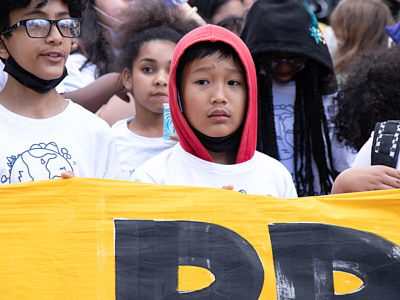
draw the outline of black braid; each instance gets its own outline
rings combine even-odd
[[[267,58],[262,58],[261,64],[256,64],[257,69],[258,91],[258,137],[257,150],[267,154],[279,160],[279,154],[276,140],[276,136],[274,116],[274,112],[272,90],[272,74],[270,68],[270,60]],[[260,68],[264,70],[266,74],[260,74]]]
[[[306,151],[305,156],[306,169],[305,184],[307,187],[304,191],[304,196],[311,196],[315,194],[313,186],[314,175],[312,168],[312,158],[315,161],[318,171],[321,194],[326,194],[330,193],[335,173],[333,165],[331,146],[327,121],[323,104],[321,89],[322,84],[321,77],[318,66],[314,62],[310,61],[308,66],[304,71],[304,76],[299,77],[296,86],[303,87],[304,94],[305,120],[304,125],[298,124],[307,131],[306,140],[299,142],[305,143],[310,151]]]
[[[312,125],[310,118],[310,105],[308,104],[310,97],[307,92],[308,90],[303,88],[304,81],[303,81],[300,76],[296,83],[296,94],[294,116],[295,116],[294,125],[294,169],[295,183],[299,196],[303,196],[308,195],[314,191],[311,152],[311,137],[309,129]]]
[[[310,60],[306,67],[297,75],[296,86],[296,98],[294,108],[294,148],[295,152],[294,159],[294,180],[299,197],[308,196],[313,196],[317,193],[314,188],[314,177],[318,175],[321,189],[321,194],[329,194],[336,174],[333,168],[332,154],[327,121],[323,104],[322,95],[322,82],[318,64]],[[275,158],[279,159],[279,155],[276,138],[273,101],[272,90],[272,76],[269,58],[255,57],[258,76],[258,150]],[[314,174],[313,169],[313,159],[315,162],[318,170],[318,174]],[[260,69],[264,71],[260,75]]]

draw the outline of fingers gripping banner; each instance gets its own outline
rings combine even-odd
[[[386,299],[400,299],[400,191],[385,191],[289,199],[282,199],[244,194],[226,190],[190,187],[177,187],[98,179],[73,178],[66,180],[48,180],[0,187],[0,299],[241,299]]]

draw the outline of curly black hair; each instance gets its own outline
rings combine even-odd
[[[335,126],[335,131],[338,141],[357,150],[357,152],[369,138],[377,122],[392,119],[400,119],[400,46],[394,46],[390,48],[384,48],[376,50],[371,56],[360,56],[351,68],[343,86],[334,99],[338,112],[334,120]]]
[[[116,47],[122,50],[116,60],[116,70],[121,71],[126,67],[131,68],[133,62],[139,54],[140,49],[143,44],[149,41],[157,40],[170,41],[177,44],[181,37],[193,29],[200,25],[190,20],[184,20],[175,15],[163,4],[156,0],[135,0],[131,6],[131,11],[126,11],[124,26],[119,29]]]
[[[14,10],[22,8],[26,8],[31,2],[31,0],[0,0],[0,32],[3,32],[7,28],[12,25],[9,18],[10,12],[14,11]],[[67,3],[71,17],[80,18],[82,14],[83,8],[84,10],[86,0],[62,0],[62,2]],[[46,5],[49,0],[43,0],[36,5],[39,7]]]

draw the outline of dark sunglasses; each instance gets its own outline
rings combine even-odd
[[[289,63],[296,67],[303,67],[307,61],[308,59],[304,57],[299,57],[283,58],[279,58],[271,57],[271,67],[273,68],[277,65],[285,62]]]

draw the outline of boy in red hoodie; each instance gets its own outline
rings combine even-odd
[[[181,39],[175,50],[171,65],[169,80],[169,88],[171,115],[180,141],[176,146],[167,150],[143,164],[131,175],[131,180],[161,184],[198,186],[219,188],[229,185],[235,190],[245,193],[267,195],[284,198],[296,198],[297,194],[290,174],[280,162],[256,150],[257,128],[257,82],[254,64],[250,52],[242,40],[229,30],[213,25],[205,25],[190,32]]]

